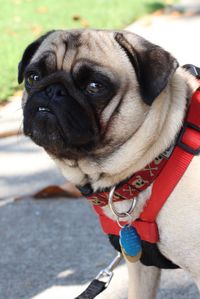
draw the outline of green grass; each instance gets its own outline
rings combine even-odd
[[[139,17],[151,11],[153,6],[162,5],[164,1],[146,0],[61,0],[56,1],[52,0],[0,0],[1,4],[0,15],[0,34],[1,38],[0,55],[0,68],[1,72],[0,79],[0,101],[5,100],[17,90],[20,88],[17,83],[17,66],[25,47],[40,35],[45,32],[51,29],[62,28],[70,29],[75,28],[87,27],[91,28],[120,29],[126,26]]]

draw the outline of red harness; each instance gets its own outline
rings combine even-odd
[[[116,189],[114,201],[119,201],[132,198],[145,189],[155,180],[152,189],[152,194],[139,218],[130,224],[135,227],[142,240],[147,241],[151,243],[155,243],[159,241],[159,235],[156,220],[158,214],[167,199],[180,180],[194,156],[200,153],[200,88],[193,94],[184,124],[175,147],[168,161],[164,156],[156,158],[152,163],[148,165],[141,171],[133,175],[130,180],[118,188]],[[102,192],[86,197],[92,203],[95,210],[99,217],[103,231],[107,234],[119,235],[120,228],[118,224],[104,214],[102,207],[108,204],[108,196],[109,192]],[[147,176],[147,170],[149,171]]]

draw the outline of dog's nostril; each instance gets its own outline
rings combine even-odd
[[[51,98],[53,94],[53,90],[52,86],[48,86],[45,90],[45,91],[48,97],[49,96]]]
[[[66,90],[65,89],[61,89],[57,91],[57,96],[66,96],[67,94]]]
[[[58,97],[62,97],[67,95],[67,91],[64,86],[63,86],[60,84],[56,84],[46,87],[45,91],[47,96],[50,98]]]

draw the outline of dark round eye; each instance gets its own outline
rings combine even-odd
[[[31,86],[37,81],[39,81],[40,77],[39,75],[35,73],[32,73],[27,76],[26,81],[29,86]]]
[[[99,83],[95,82],[90,82],[86,87],[86,91],[91,94],[96,94],[102,91],[103,87],[103,85]]]

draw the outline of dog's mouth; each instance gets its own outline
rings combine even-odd
[[[98,127],[96,123],[94,123],[94,118],[90,116],[76,100],[68,96],[67,98],[63,96],[55,99],[55,101],[47,99],[44,92],[37,92],[29,97],[24,108],[24,133],[28,136],[37,144],[42,147],[51,154],[59,158],[77,159],[81,156],[86,155],[92,151],[96,144],[98,139]]]
[[[38,113],[39,112],[52,113],[52,110],[46,107],[39,107],[38,109]]]

